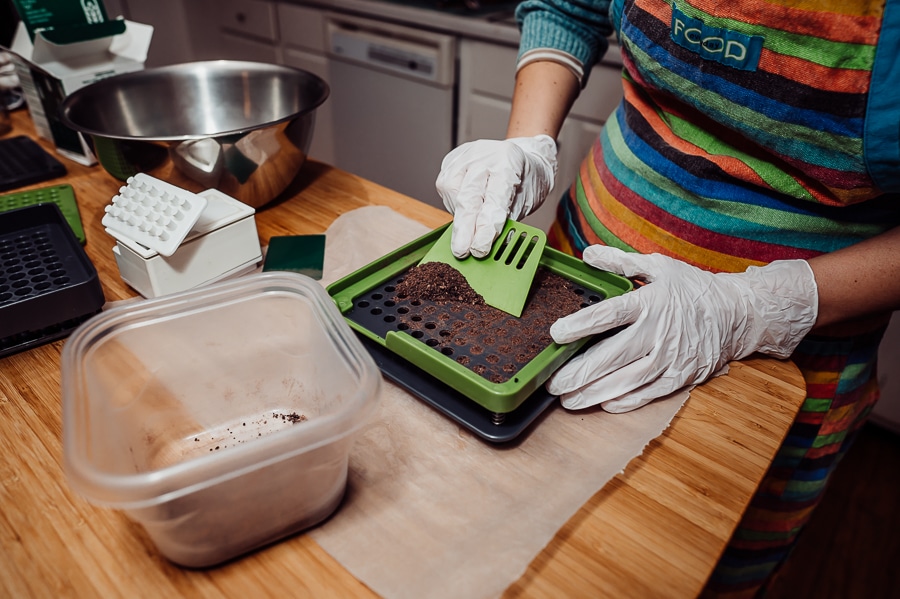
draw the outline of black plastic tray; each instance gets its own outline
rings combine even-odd
[[[0,357],[19,352],[67,336],[80,324],[101,310],[105,300],[97,272],[60,210],[55,204],[45,203],[25,207],[0,213]]]
[[[11,189],[60,177],[66,174],[66,170],[62,163],[46,151],[38,144],[26,136],[19,136],[0,140],[0,191],[5,191]]]
[[[550,394],[543,385],[537,389],[514,410],[504,415],[501,420],[497,420],[496,415],[411,363],[364,335],[357,334],[385,377],[435,409],[483,439],[492,443],[504,443],[514,441],[524,432],[549,408],[555,403],[557,396]]]

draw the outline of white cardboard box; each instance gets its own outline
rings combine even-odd
[[[169,258],[127,239],[118,238],[113,251],[122,279],[146,298],[152,298],[201,286],[254,269],[263,260],[255,220],[255,209],[215,189],[209,189],[199,194],[207,199],[207,205],[194,227],[176,251]]]
[[[123,20],[126,28],[121,34],[64,44],[54,44],[38,31],[33,43],[24,23],[20,22],[9,49],[16,64],[17,72],[38,135],[53,142],[62,156],[88,166],[96,163],[96,159],[82,135],[62,125],[58,117],[59,106],[67,95],[84,86],[110,76],[143,69],[153,33],[153,26]]]

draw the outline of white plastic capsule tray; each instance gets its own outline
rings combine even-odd
[[[128,239],[168,257],[176,251],[200,216],[207,204],[207,199],[143,173],[128,178],[126,184],[106,207],[102,223],[112,237]]]

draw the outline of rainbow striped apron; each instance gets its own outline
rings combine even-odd
[[[614,2],[611,11],[623,56],[624,98],[580,168],[580,175],[563,197],[550,236],[551,245],[578,256],[590,244],[605,244],[643,253],[659,252],[714,272],[737,272],[778,259],[807,258],[842,248],[883,232],[900,223],[900,164],[896,156],[900,123],[900,81],[887,82],[900,53],[900,6],[895,2],[815,0],[686,1],[630,0]],[[823,492],[830,475],[868,415],[878,395],[875,374],[876,351],[887,321],[888,315],[805,338],[792,358],[805,376],[808,397],[708,583],[706,595],[753,596],[760,593],[790,551]]]

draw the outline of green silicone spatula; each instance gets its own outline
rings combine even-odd
[[[487,304],[517,317],[521,316],[546,244],[546,235],[542,230],[509,219],[486,257],[482,258],[468,257],[462,260],[453,255],[451,248],[452,225],[448,227],[419,263],[442,262],[451,265],[463,275],[473,289],[481,295]]]

